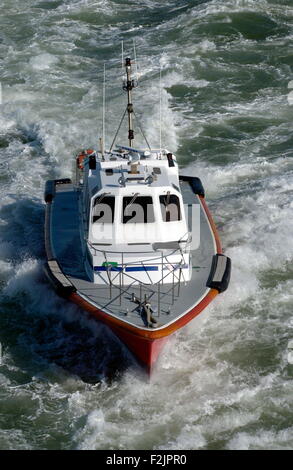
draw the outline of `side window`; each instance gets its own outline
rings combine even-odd
[[[160,198],[160,204],[162,217],[164,222],[170,222],[177,221],[181,220],[181,213],[180,202],[178,196],[174,194],[170,194],[170,192],[169,192],[165,195],[161,195]]]
[[[123,197],[122,218],[122,224],[131,223],[150,223],[154,222],[154,211],[152,197],[150,196],[132,196],[128,197]]]
[[[95,223],[113,223],[114,219],[115,203],[115,197],[113,196],[107,196],[99,195],[94,201],[92,222]]]

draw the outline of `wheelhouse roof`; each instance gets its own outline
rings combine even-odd
[[[146,151],[142,150],[138,159],[135,154],[130,153],[123,155],[117,152],[106,152],[103,159],[99,153],[96,157],[96,168],[92,169],[88,168],[88,184],[92,197],[105,190],[112,193],[123,193],[135,191],[139,191],[143,194],[149,194],[155,189],[161,188],[163,192],[171,188],[178,193],[180,193],[179,185],[178,166],[176,162],[176,157],[172,156],[172,167],[167,157],[168,152],[166,150],[161,152],[157,151],[150,152],[145,156]],[[149,182],[148,177],[151,177],[151,183]],[[124,178],[124,184],[120,181]]]

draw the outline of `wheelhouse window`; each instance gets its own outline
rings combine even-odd
[[[109,196],[99,195],[94,201],[92,216],[92,223],[113,223],[114,219],[115,205],[115,196]]]
[[[181,213],[180,202],[178,196],[174,194],[170,194],[169,191],[166,195],[162,195],[159,197],[162,217],[164,222],[172,222],[181,220]]]
[[[131,223],[150,223],[154,222],[154,214],[153,201],[151,196],[143,196],[133,195],[135,196],[123,197],[122,218],[122,224]]]

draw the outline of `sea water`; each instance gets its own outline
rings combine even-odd
[[[293,7],[291,0],[168,0],[161,2],[154,0],[2,0],[0,21],[1,87],[0,124],[0,238],[0,333],[1,351],[0,374],[0,449],[293,449],[293,419],[292,350],[287,347],[293,338],[292,219],[293,169],[292,29]],[[158,148],[160,136],[160,69],[161,73],[161,116],[162,144],[177,155],[182,173],[200,177],[206,190],[206,199],[215,219],[226,255],[232,258],[233,270],[229,289],[221,295],[194,321],[172,337],[162,353],[151,381],[147,381],[129,352],[108,330],[75,306],[57,297],[45,278],[42,267],[45,260],[43,190],[46,179],[74,176],[74,156],[82,148],[97,148],[102,131],[102,105],[103,67],[106,62],[106,145],[110,145],[127,101],[122,89],[121,41],[126,55],[133,56],[132,44],[136,44],[138,88],[133,92],[133,103],[150,144]],[[117,141],[127,143],[126,127],[122,127]],[[135,141],[139,146],[143,140],[137,131]]]

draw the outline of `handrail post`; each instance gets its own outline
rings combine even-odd
[[[182,269],[180,266],[179,275],[178,287],[178,291],[177,295],[179,298],[180,290],[181,277],[181,273]]]
[[[174,275],[175,268],[173,268],[172,277],[172,306],[174,303],[174,283],[175,273]]]
[[[160,315],[160,280],[158,283],[158,318]]]
[[[123,251],[121,254],[121,262],[122,272],[121,270],[122,274],[122,289],[124,286],[124,276],[123,278],[124,274],[124,262]]]
[[[109,282],[109,286],[110,300],[112,297],[112,289],[111,274],[111,267],[107,267],[108,275]]]
[[[120,271],[119,276],[119,292],[120,290],[119,299],[119,304],[121,307],[122,293],[122,271]]]

